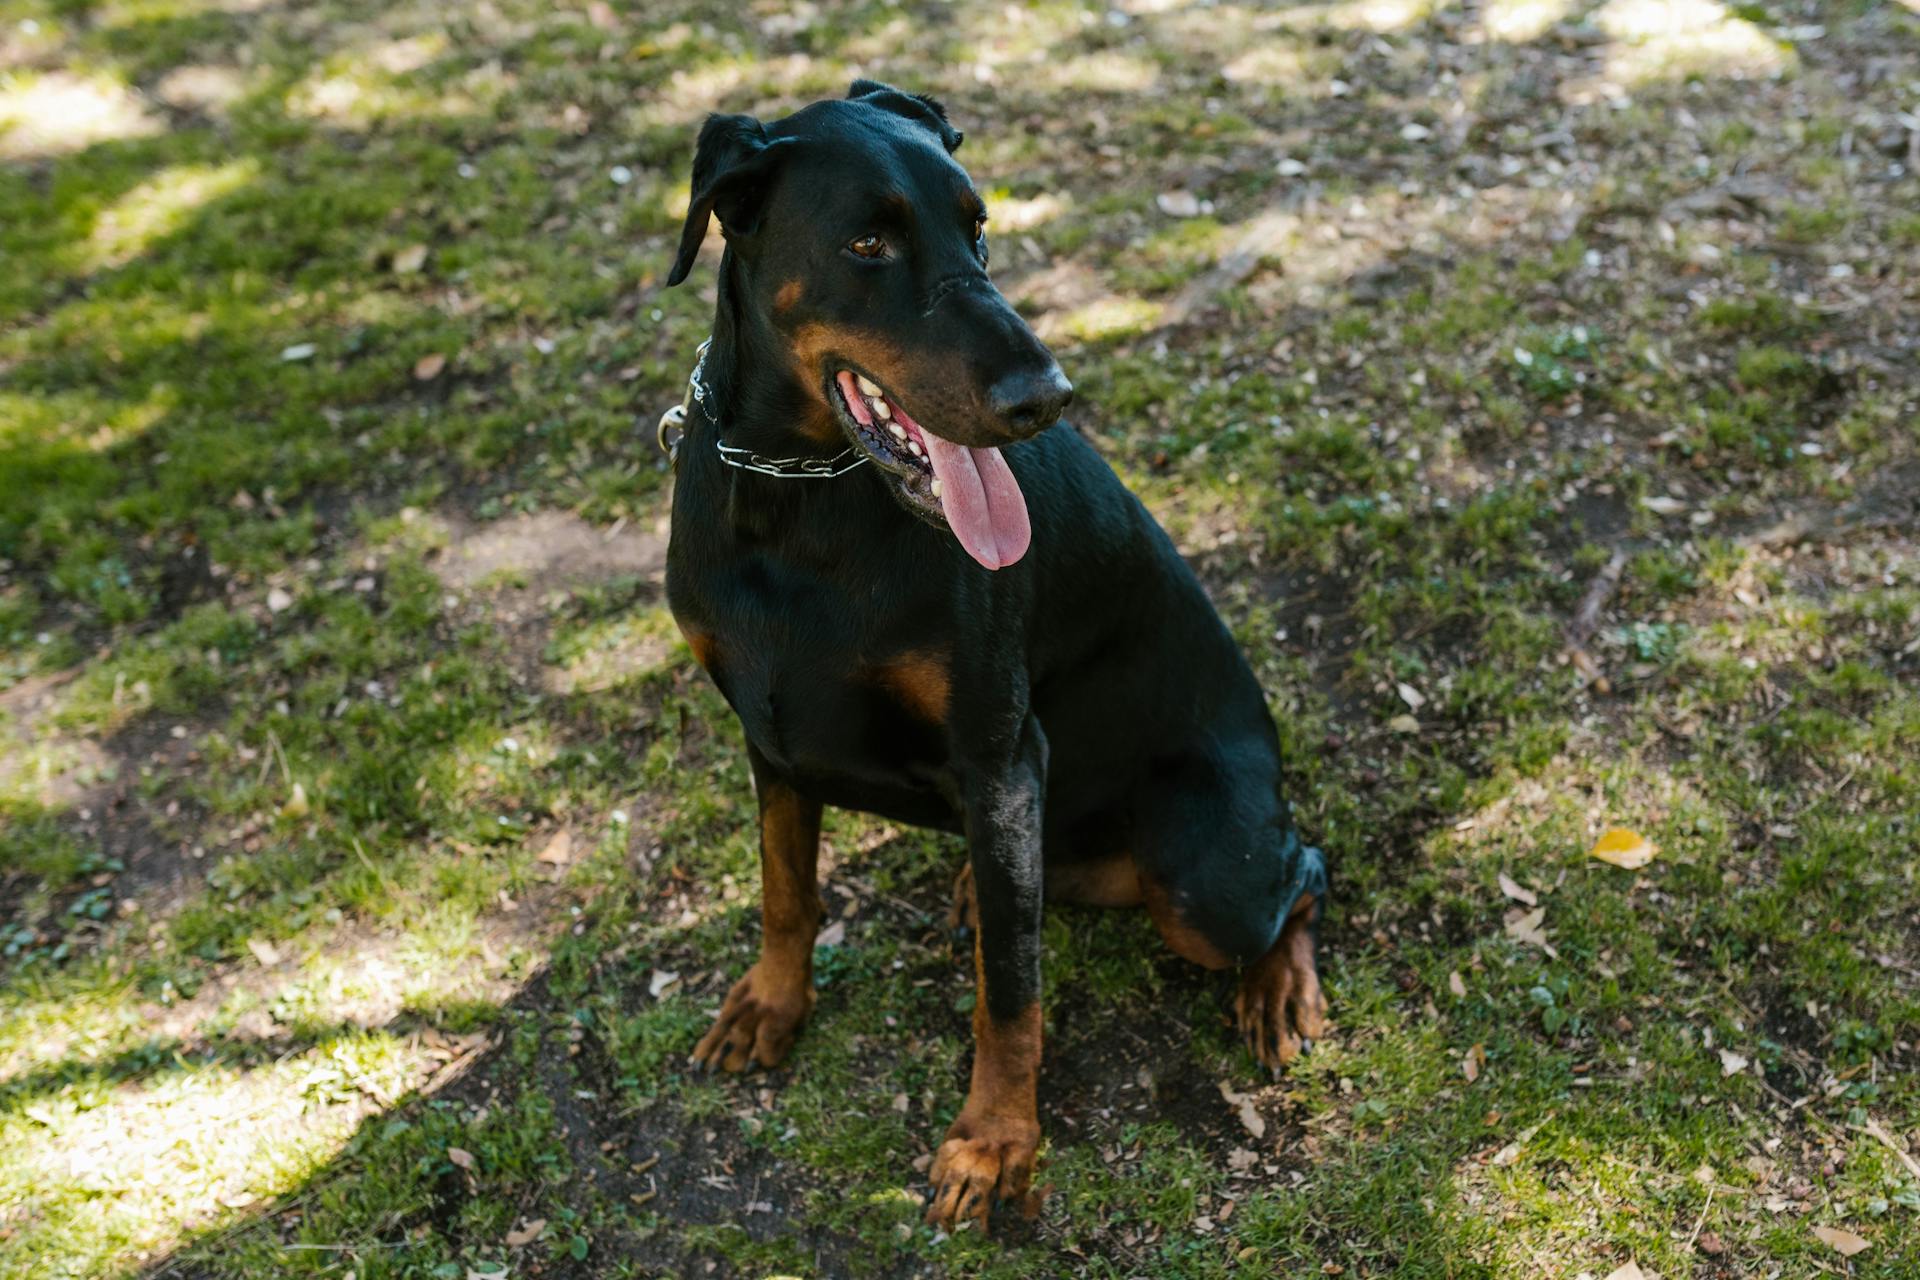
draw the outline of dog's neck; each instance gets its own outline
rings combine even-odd
[[[864,466],[832,478],[770,477],[725,463],[716,445],[749,450],[769,458],[826,458],[848,448],[843,440],[824,446],[798,429],[821,408],[793,365],[785,341],[748,304],[737,278],[738,265],[730,248],[722,257],[712,337],[700,376],[708,391],[704,403],[690,406],[677,483],[695,485],[714,493],[735,536],[751,543],[780,546],[783,556],[831,561],[842,556],[849,536],[878,541],[884,532],[918,524],[875,484],[875,468]]]
[[[740,267],[730,247],[722,257],[712,337],[704,374],[720,443],[774,458],[831,457],[847,448],[844,439],[825,445],[801,432],[799,425],[821,414],[817,394],[805,385],[793,364],[785,343],[768,322],[749,305],[737,278]]]

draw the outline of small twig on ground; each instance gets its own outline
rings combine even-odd
[[[1687,1240],[1685,1248],[1691,1250],[1701,1231],[1712,1204],[1715,1192],[1715,1185],[1709,1181],[1707,1188],[1707,1196],[1701,1212],[1697,1219]]]
[[[1876,1119],[1869,1117],[1865,1125],[1847,1125],[1849,1129],[1865,1133],[1873,1137],[1891,1150],[1916,1178],[1920,1178],[1920,1161],[1901,1147]]]
[[[368,857],[358,837],[354,835],[351,839],[352,846],[360,860],[390,894],[397,894],[396,886]]]
[[[1257,269],[1263,259],[1277,252],[1299,220],[1293,214],[1278,209],[1271,209],[1254,218],[1231,250],[1212,268],[1195,279],[1170,302],[1161,318],[1160,328],[1165,329],[1184,324],[1215,303],[1223,293],[1241,283]]]
[[[1627,559],[1625,548],[1616,548],[1606,564],[1589,584],[1567,628],[1566,637],[1568,648],[1572,650],[1583,650],[1598,628],[1601,615],[1617,590]]]

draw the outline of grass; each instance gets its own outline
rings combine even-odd
[[[711,4],[247,7],[174,0],[0,2],[0,1269],[51,1277],[898,1276],[1604,1276],[1631,1259],[1650,1274],[1910,1276],[1920,1263],[1920,977],[1920,690],[1915,176],[1891,131],[1920,60],[1920,20],[1895,5],[1741,6],[1671,40],[1594,4],[1545,15],[1439,6],[1197,7],[835,5],[790,12]],[[944,922],[957,841],[830,812],[819,1006],[787,1070],[721,1082],[688,1075],[685,1055],[756,946],[757,856],[739,731],[673,631],[659,584],[669,478],[649,439],[711,317],[711,263],[665,291],[695,126],[707,109],[782,111],[872,73],[946,98],[996,212],[995,272],[1080,386],[1076,420],[1194,560],[1271,696],[1302,820],[1335,860],[1323,964],[1338,1027],[1282,1080],[1264,1080],[1230,1034],[1226,985],[1171,958],[1140,917],[1060,909],[1047,920],[1044,1210],[988,1240],[919,1225],[926,1159],[965,1092],[972,983]],[[1292,228],[1181,320],[1170,305],[1275,211]],[[1637,873],[1586,856],[1605,826],[1643,831],[1661,854]],[[1619,578],[1572,654],[1568,629],[1616,554]],[[1871,1242],[1844,1261],[1814,1226]],[[1190,220],[1163,211],[1173,191],[1211,206]]]

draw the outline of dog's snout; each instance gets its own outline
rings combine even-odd
[[[1043,369],[1022,371],[1003,376],[992,385],[989,394],[992,409],[1013,431],[1024,437],[1039,433],[1055,423],[1072,400],[1073,387],[1057,364],[1050,361]]]

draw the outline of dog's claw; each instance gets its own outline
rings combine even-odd
[[[1256,1060],[1275,1077],[1325,1032],[1327,1004],[1317,976],[1312,935],[1305,915],[1290,920],[1272,949],[1244,975],[1236,999],[1236,1017],[1246,1043]]]
[[[715,1022],[697,1044],[688,1062],[703,1073],[717,1068],[734,1074],[745,1070],[751,1061],[769,1069],[783,1062],[814,1003],[812,987],[774,981],[757,963],[730,991]]]
[[[1037,1123],[1004,1117],[973,1118],[963,1111],[953,1124],[938,1151],[930,1176],[933,1190],[925,1217],[926,1224],[951,1229],[976,1221],[984,1232],[988,1231],[990,1210],[996,1201],[1017,1207],[1030,1217],[1031,1183],[1038,1140]]]

